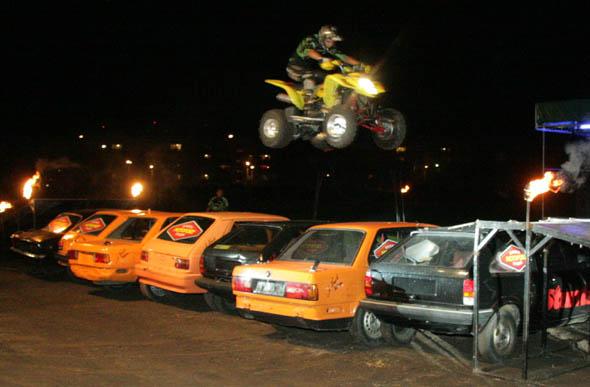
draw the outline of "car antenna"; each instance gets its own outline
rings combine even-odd
[[[313,264],[309,271],[312,272],[316,272],[318,267],[320,263],[320,260],[319,259],[315,259]]]

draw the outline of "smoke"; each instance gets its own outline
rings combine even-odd
[[[71,168],[78,168],[82,167],[78,164],[69,160],[67,157],[63,157],[51,160],[47,159],[41,159],[37,160],[36,165],[36,170],[42,173],[49,170],[53,170]]]
[[[581,187],[585,183],[590,165],[590,141],[581,141],[573,143],[566,144],[565,151],[569,158],[570,159],[561,165],[562,174],[566,176],[567,186],[565,187],[566,191],[571,192]]]

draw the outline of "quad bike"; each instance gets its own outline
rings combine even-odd
[[[315,88],[313,101],[305,103],[304,98],[305,90],[292,83],[279,80],[268,80],[264,82],[280,87],[287,93],[277,94],[277,99],[292,105],[284,109],[273,109],[265,112],[260,120],[259,133],[263,145],[272,148],[284,148],[294,139],[309,140],[313,146],[322,150],[340,149],[348,146],[354,141],[359,126],[370,130],[375,143],[380,149],[391,150],[399,147],[405,138],[406,128],[405,119],[399,111],[389,108],[381,108],[377,103],[378,97],[386,91],[381,84],[370,79],[370,66],[348,66],[337,60],[321,63],[322,68],[327,71],[339,70],[326,76],[323,84]]]

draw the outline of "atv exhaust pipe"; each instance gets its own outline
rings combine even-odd
[[[281,94],[276,95],[276,99],[282,102],[289,103],[287,104],[292,104],[292,100],[291,99],[288,95],[284,93],[279,93]]]

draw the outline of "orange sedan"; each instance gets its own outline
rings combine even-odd
[[[154,211],[134,211],[126,217],[124,221],[103,239],[92,241],[76,241],[69,246],[69,265],[72,272],[76,277],[91,281],[99,285],[114,287],[136,282],[135,265],[139,261],[142,248],[146,242],[177,219],[181,214],[177,213]]]
[[[207,291],[196,286],[195,280],[201,276],[199,265],[200,259],[204,249],[229,232],[236,223],[243,222],[270,221],[284,221],[290,219],[280,216],[267,214],[244,212],[197,212],[185,214],[171,226],[149,241],[144,247],[140,261],[136,266],[135,271],[139,278],[141,292],[147,298],[153,300],[160,300],[168,296],[169,292],[191,294],[204,293]]]
[[[431,225],[416,223],[381,222],[356,222],[348,223],[327,224],[311,227],[274,261],[265,264],[237,266],[233,271],[233,292],[236,297],[236,305],[242,316],[279,324],[319,330],[349,330],[360,341],[367,344],[373,344],[381,341],[380,323],[376,316],[359,308],[359,302],[365,298],[364,279],[369,263],[380,256],[415,229]]]

